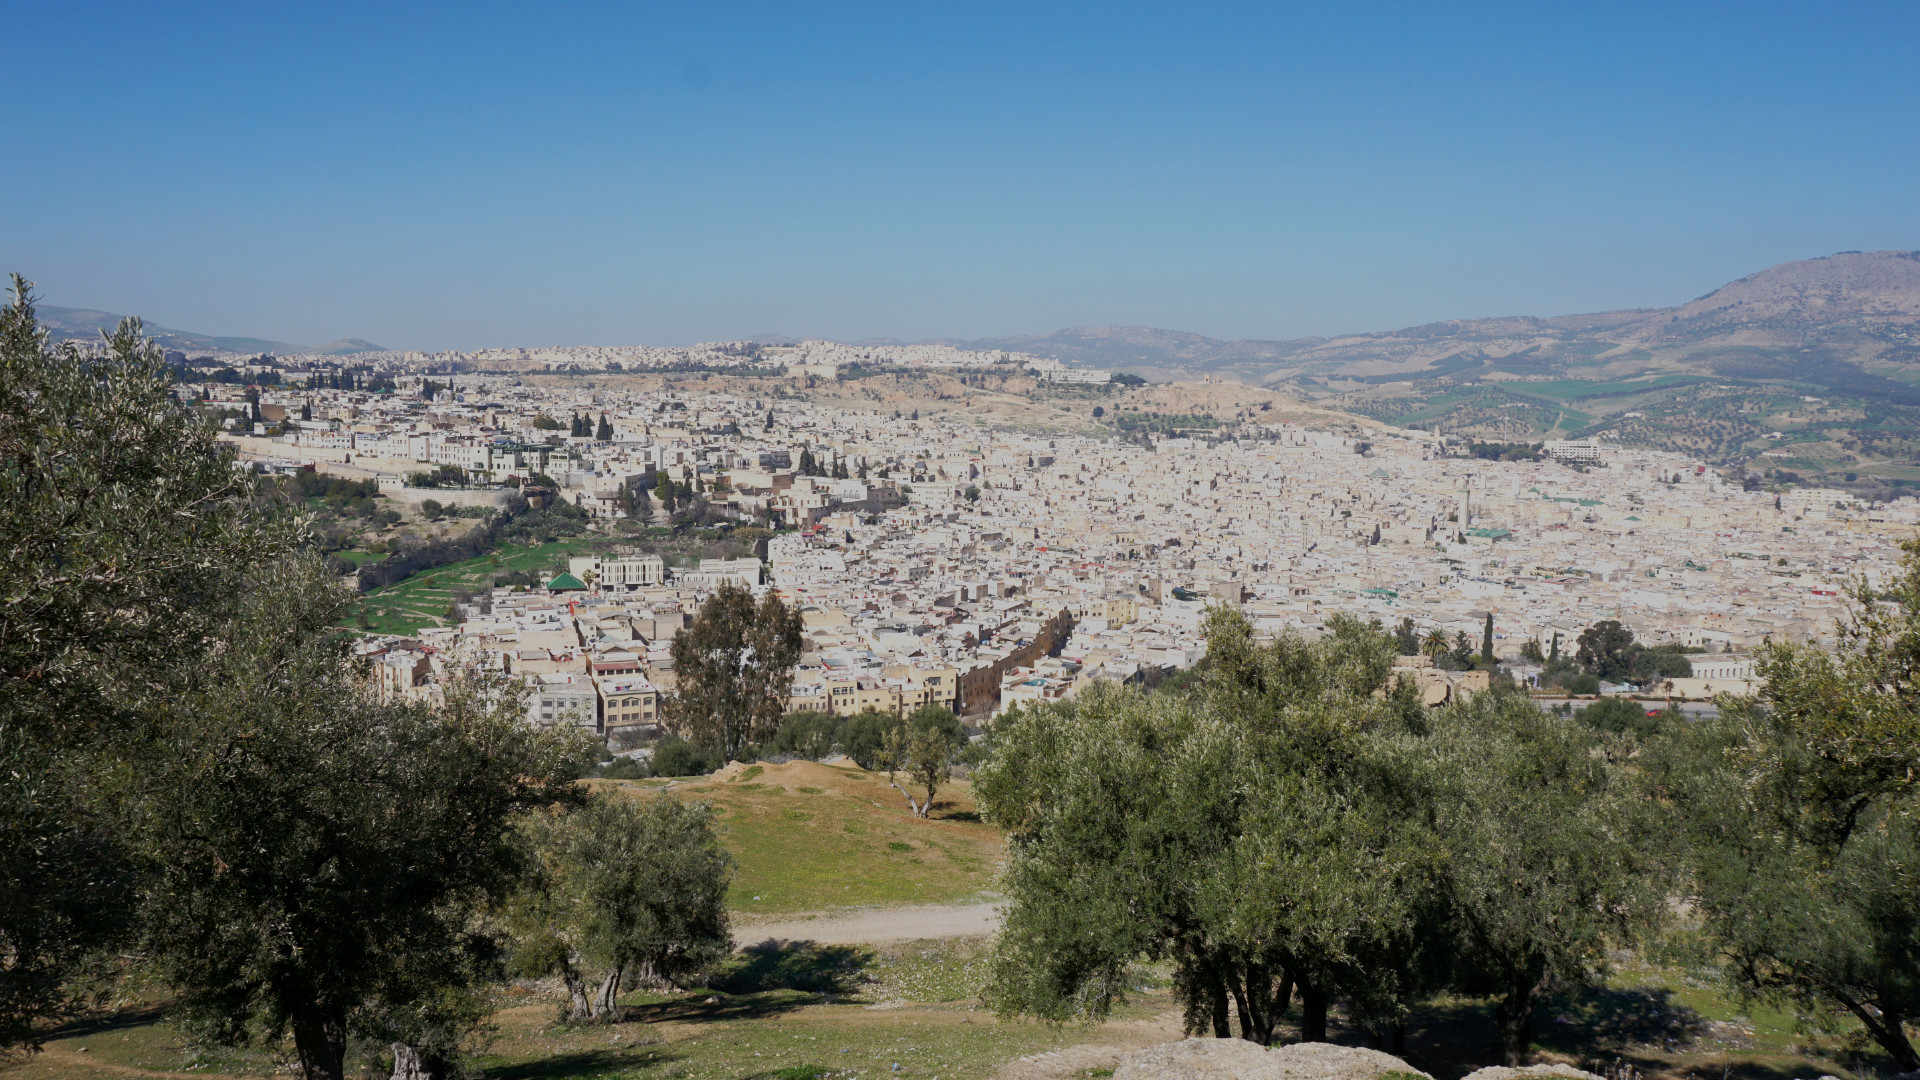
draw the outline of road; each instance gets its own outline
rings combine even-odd
[[[997,901],[957,905],[921,905],[890,908],[848,909],[806,914],[753,917],[735,915],[734,938],[741,946],[768,940],[809,940],[823,944],[882,944],[913,940],[983,936],[997,931],[1000,921]]]
[[[1687,719],[1696,721],[1716,718],[1720,714],[1717,705],[1710,701],[1685,701],[1674,703]],[[1568,704],[1576,711],[1591,706],[1596,699],[1563,699],[1535,698],[1542,711],[1549,711]],[[1657,710],[1667,707],[1665,702],[1654,700],[1638,700],[1634,702],[1648,709]]]

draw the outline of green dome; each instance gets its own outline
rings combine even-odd
[[[552,592],[567,591],[584,591],[588,588],[585,583],[569,573],[564,572],[555,576],[548,582],[546,587]]]

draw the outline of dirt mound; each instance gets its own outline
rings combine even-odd
[[[835,767],[808,760],[796,760],[782,764],[732,762],[698,782],[717,783],[753,783],[781,787],[792,792],[807,788],[845,793],[849,785],[878,782],[873,775],[849,766]]]

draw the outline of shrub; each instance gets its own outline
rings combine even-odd
[[[645,774],[638,762],[629,757],[619,757],[598,767],[597,774],[601,777],[609,779],[641,779]]]
[[[1631,732],[1641,735],[1651,735],[1661,727],[1659,716],[1649,716],[1641,703],[1625,698],[1605,698],[1581,710],[1576,714],[1580,720],[1596,730],[1617,734]]]
[[[831,754],[845,724],[844,719],[828,712],[804,711],[791,714],[784,718],[779,729],[763,748],[766,753],[786,754],[818,760]]]
[[[677,777],[709,774],[719,767],[719,755],[709,748],[700,747],[677,736],[666,736],[654,747],[653,770],[656,775],[666,777]]]
[[[884,747],[885,733],[899,723],[893,716],[874,710],[868,710],[848,718],[839,735],[840,748],[863,768],[873,769],[880,760]]]

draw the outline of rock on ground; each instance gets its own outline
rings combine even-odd
[[[1240,1039],[1193,1038],[1148,1048],[1128,1056],[1114,1072],[1114,1080],[1376,1080],[1390,1073],[1433,1079],[1397,1057],[1376,1050],[1323,1043],[1298,1043],[1271,1049]]]
[[[1470,1074],[1462,1080],[1529,1080],[1533,1078],[1544,1078],[1557,1077],[1569,1080],[1605,1080],[1598,1075],[1559,1063],[1517,1067],[1495,1066],[1483,1068]]]

